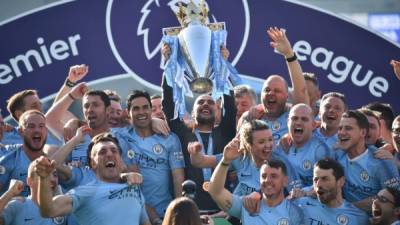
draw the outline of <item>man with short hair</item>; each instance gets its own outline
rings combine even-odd
[[[144,181],[142,187],[143,193],[146,199],[146,204],[155,209],[157,214],[148,213],[153,224],[162,218],[169,203],[176,197],[181,196],[182,190],[182,184],[184,180],[184,169],[185,165],[181,148],[181,144],[177,136],[173,132],[165,136],[154,133],[152,129],[152,106],[150,97],[148,93],[144,91],[134,90],[127,98],[127,107],[131,120],[131,126],[122,131],[118,131],[121,137],[130,141],[131,152],[132,156],[136,161]]]
[[[29,163],[42,155],[44,155],[43,150],[46,140],[48,131],[47,130],[45,117],[42,112],[35,110],[28,110],[19,116],[19,130],[24,142],[19,148],[11,152],[0,158],[0,194],[4,193],[8,187],[11,179],[15,179],[23,181],[26,181]],[[21,193],[22,196],[29,196],[29,187],[26,185],[24,189]]]
[[[295,169],[303,183],[303,186],[312,186],[312,178],[313,174],[312,167],[318,160],[331,156],[329,147],[319,138],[312,135],[312,131],[315,123],[312,109],[307,104],[297,104],[292,107],[290,111],[288,120],[289,136],[292,141],[292,143],[287,152],[283,150],[283,146],[278,146],[277,150],[287,157],[289,161]]]
[[[255,119],[261,119],[267,122],[268,126],[272,128],[274,139],[276,144],[288,131],[287,122],[289,111],[288,102],[289,93],[287,81],[282,76],[276,75],[270,75],[265,81],[262,88],[261,96],[262,108],[260,112],[258,109],[251,110],[247,113],[243,114],[243,119],[248,121]],[[268,28],[267,33],[272,41],[270,46],[272,47],[285,57],[293,89],[292,94],[292,101],[293,105],[300,103],[310,104],[305,81],[301,67],[288,39],[287,38],[284,30],[276,28]],[[239,127],[242,125],[239,122]]]
[[[316,135],[326,142],[329,147],[333,149],[337,141],[337,133],[339,128],[339,124],[343,113],[347,110],[347,105],[345,97],[343,94],[336,92],[329,92],[322,97],[320,107],[320,117],[321,123],[320,127],[315,130],[315,135]]]
[[[162,97],[159,95],[155,95],[151,96],[152,113],[152,117],[158,118],[164,120],[166,119],[165,115],[163,111],[162,102]]]
[[[34,161],[29,164],[27,179],[26,183],[29,185],[31,194],[27,197],[22,199],[12,199],[19,195],[24,188],[24,184],[21,180],[16,180],[12,183],[7,191],[1,196],[0,201],[0,224],[20,225],[24,224],[47,225],[63,225],[67,224],[67,218],[63,216],[52,218],[43,218],[40,214],[38,206],[38,182],[39,178],[34,169],[36,165],[36,161]],[[58,191],[58,179],[56,170],[54,170],[49,174],[49,178],[51,186],[50,192],[52,196],[56,195]]]
[[[395,154],[395,158],[394,160],[398,169],[400,170],[400,116],[398,116],[394,119],[392,127],[392,139],[393,145],[396,151]]]
[[[340,122],[338,134],[338,143],[339,149],[335,151],[335,157],[338,161],[345,169],[345,176],[346,180],[343,191],[344,198],[349,201],[354,203],[358,207],[366,211],[371,210],[372,199],[371,197],[379,192],[383,187],[399,187],[400,182],[399,173],[392,160],[383,160],[375,158],[372,149],[366,145],[366,138],[368,134],[369,125],[366,117],[361,112],[350,110],[342,115],[342,118]]]
[[[21,115],[25,112],[29,110],[37,110],[43,113],[42,104],[36,90],[24,90],[16,93],[7,100],[7,109],[11,115],[14,120],[18,122]],[[18,131],[19,127],[15,127],[10,131],[4,132],[3,137],[2,143],[6,145],[21,144],[23,143],[23,138]],[[60,139],[57,138],[50,133],[48,134],[47,144],[59,146],[61,144]],[[60,113],[59,117],[62,118],[62,117]]]
[[[284,189],[288,182],[288,178],[286,175],[286,166],[282,161],[276,160],[271,160],[262,165],[260,169],[260,186],[262,197],[260,208],[260,213],[256,215],[252,215],[244,208],[242,198],[231,193],[226,189],[224,187],[227,173],[230,165],[234,159],[229,157],[236,154],[229,154],[230,151],[235,152],[239,152],[239,141],[235,138],[225,147],[223,159],[221,161],[217,166],[212,176],[209,188],[209,193],[221,209],[225,211],[230,215],[241,219],[243,225],[249,224],[253,225],[262,224],[277,224],[300,225],[304,224],[303,212],[300,208],[288,200],[284,196]]]
[[[51,196],[49,174],[55,167],[55,162],[50,160],[45,157],[39,157],[36,171],[39,176],[39,191],[38,195],[41,214],[45,217],[55,217],[73,213],[80,224],[89,224],[104,225],[109,224],[130,225],[135,224],[150,225],[144,206],[144,198],[138,185],[127,185],[121,180],[120,175],[123,169],[123,161],[121,157],[121,150],[116,139],[108,133],[103,133],[94,137],[88,149],[89,163],[94,171],[97,179],[91,183],[76,188],[63,195]]]
[[[375,147],[379,148],[385,145],[385,143],[381,138],[381,126],[379,117],[378,113],[369,109],[365,108],[362,108],[358,110],[361,112],[367,117],[369,125],[368,135],[367,137],[366,144],[370,145],[374,145]]]
[[[398,189],[387,187],[379,192],[374,198],[372,206],[372,217],[371,221],[373,225],[400,225],[400,192]]]
[[[335,224],[358,225],[368,225],[368,215],[345,200],[342,196],[342,188],[345,182],[344,171],[342,166],[336,161],[333,159],[327,158],[318,161],[314,166],[313,179],[313,188],[317,196],[317,199],[310,197],[305,197],[295,200],[295,203],[299,205],[304,211],[305,223],[307,225],[322,224]]]
[[[236,121],[240,121],[239,120],[244,112],[248,111],[252,107],[256,105],[256,101],[257,97],[255,91],[248,85],[239,85],[235,86],[233,90],[234,90],[235,103],[237,111],[236,117]]]
[[[395,118],[394,111],[390,104],[386,103],[378,102],[372,102],[363,107],[367,108],[373,111],[375,111],[379,113],[380,117],[381,133],[381,137],[385,143],[387,143],[391,145],[393,145],[392,141],[391,132],[391,128],[394,118]],[[389,150],[393,153],[393,147]]]
[[[104,90],[104,91],[108,96],[110,100],[110,112],[108,122],[110,127],[113,128],[122,127],[125,125],[124,110],[122,109],[121,102],[121,98],[117,93],[116,91],[108,90]]]

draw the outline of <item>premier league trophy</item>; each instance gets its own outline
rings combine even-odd
[[[224,93],[228,94],[233,82],[235,84],[240,84],[241,80],[233,66],[222,57],[221,52],[221,46],[225,46],[227,33],[224,22],[212,23],[207,23],[208,14],[208,10],[203,0],[199,4],[195,4],[192,0],[184,6],[181,2],[178,11],[176,15],[181,25],[180,27],[171,27],[163,29],[163,41],[169,45],[171,50],[171,54],[165,66],[164,73],[168,85],[172,87],[173,91],[175,107],[175,114],[174,118],[178,117],[182,118],[186,111],[184,96],[193,97],[193,93],[201,94],[206,93],[211,93],[214,99],[221,97]]]

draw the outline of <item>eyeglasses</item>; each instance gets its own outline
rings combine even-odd
[[[390,200],[387,198],[383,196],[377,195],[376,194],[373,198],[373,200],[377,200],[382,203],[393,203],[391,204],[395,205],[395,202]]]

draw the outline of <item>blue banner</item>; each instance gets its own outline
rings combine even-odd
[[[0,24],[0,106],[4,111],[7,100],[13,93],[25,89],[37,89],[42,98],[57,92],[67,76],[69,66],[83,63],[90,66],[90,73],[84,80],[91,81],[105,78],[112,80],[115,75],[127,74],[133,77],[133,81],[149,87],[155,88],[160,85],[162,73],[160,47],[161,49],[162,28],[179,25],[174,13],[178,7],[178,0],[79,0],[73,1],[69,0],[56,3],[25,13]],[[285,28],[288,36],[298,56],[304,71],[317,73],[322,92],[338,91],[346,94],[351,107],[357,107],[372,101],[390,102],[398,111],[400,107],[395,98],[400,95],[399,81],[395,77],[388,61],[400,58],[400,47],[370,31],[328,13],[291,2],[278,0],[260,1],[234,0],[210,1],[208,3],[210,9],[209,16],[210,22],[225,21],[228,33],[227,46],[231,54],[229,59],[239,72],[248,76],[248,82],[261,82],[270,74],[280,74],[289,79],[284,59],[270,48],[266,32],[266,27],[275,26]]]

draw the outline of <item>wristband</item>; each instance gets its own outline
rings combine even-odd
[[[74,95],[70,94],[72,93],[68,93],[68,95],[74,102],[76,99],[76,98],[72,96]]]
[[[222,161],[221,160],[221,165],[224,166],[229,167],[230,165],[230,163],[226,163]]]
[[[288,62],[292,62],[297,60],[297,57],[295,53],[294,53],[292,57],[286,58],[287,63]]]
[[[65,81],[65,84],[66,86],[71,88],[75,86],[77,84],[71,81],[67,78]]]

